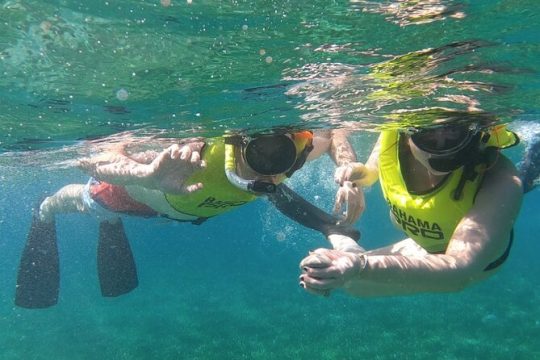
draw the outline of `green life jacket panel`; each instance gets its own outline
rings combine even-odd
[[[251,193],[241,190],[229,182],[224,171],[225,161],[225,145],[223,139],[218,138],[208,140],[203,151],[202,157],[206,162],[206,168],[200,170],[196,172],[190,177],[186,183],[188,185],[199,183],[203,183],[203,188],[190,194],[164,194],[170,205],[178,212],[204,218],[215,216],[226,212],[245,204],[254,200],[258,197]]]

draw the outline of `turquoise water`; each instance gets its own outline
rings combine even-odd
[[[310,296],[298,287],[299,262],[309,250],[326,245],[323,237],[284,218],[263,199],[198,226],[145,219],[125,218],[125,225],[138,266],[140,285],[133,293],[114,299],[100,297],[96,271],[97,220],[81,215],[67,215],[57,220],[62,275],[59,304],[43,311],[15,308],[13,298],[18,263],[31,219],[31,209],[38,199],[66,184],[86,182],[86,176],[74,167],[72,159],[88,152],[84,139],[127,131],[168,136],[219,135],[230,129],[262,129],[285,125],[306,128],[353,128],[352,141],[361,160],[366,159],[381,123],[423,121],[433,114],[443,117],[495,114],[523,136],[523,144],[505,153],[517,163],[531,134],[539,132],[539,7],[537,1],[441,1],[429,8],[422,2],[366,2],[232,1],[228,2],[106,1],[91,3],[72,1],[8,1],[0,3],[0,270],[0,358],[5,359],[467,359],[540,359],[540,266],[534,257],[539,248],[538,189],[526,196],[515,230],[516,240],[509,258],[499,273],[484,282],[457,294],[433,294],[358,300],[337,292],[327,299]],[[331,180],[334,165],[324,157],[308,165],[292,178],[289,185],[324,209],[330,210],[335,187]],[[367,191],[367,211],[357,225],[364,245],[370,249],[402,238],[392,226],[377,186]],[[418,17],[414,11],[420,8],[440,15]]]

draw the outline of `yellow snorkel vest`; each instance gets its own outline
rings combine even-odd
[[[381,135],[379,162],[379,177],[384,197],[390,208],[391,216],[395,224],[411,238],[430,253],[444,252],[458,223],[473,205],[475,196],[481,184],[486,167],[485,162],[475,165],[476,176],[464,182],[459,198],[455,199],[455,192],[463,178],[464,166],[452,172],[433,190],[426,194],[411,194],[407,189],[401,173],[398,150],[399,146],[399,130],[382,130]],[[490,129],[483,138],[487,147],[506,148],[516,144],[518,140],[517,136],[511,132],[503,125]]]
[[[203,183],[203,188],[190,194],[175,195],[171,194],[165,194],[166,199],[175,210],[182,213],[194,216],[206,218],[218,215],[238,207],[254,200],[258,197],[255,194],[241,190],[229,182],[224,172],[225,162],[225,146],[223,138],[209,139],[204,148],[202,157],[206,162],[206,168],[200,170],[194,173],[186,183],[188,185],[199,183]]]

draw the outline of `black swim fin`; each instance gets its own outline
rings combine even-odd
[[[22,255],[19,266],[16,289],[15,300],[15,305],[26,308],[44,308],[52,306],[56,304],[58,299],[60,280],[59,269],[59,260],[55,222],[47,223],[41,221],[37,211],[35,211],[33,217],[32,223]]]
[[[279,184],[274,193],[268,194],[269,200],[275,205],[278,210],[288,217],[307,227],[320,232],[327,236],[333,234],[339,234],[348,236],[358,242],[361,233],[353,227],[344,225],[338,225],[338,218],[320,209],[303,198],[284,184]]]
[[[102,221],[99,227],[99,239],[97,253],[97,258],[98,274],[102,295],[108,297],[115,297],[130,292],[138,286],[138,279],[136,267],[134,259],[121,219],[118,219],[116,222]]]

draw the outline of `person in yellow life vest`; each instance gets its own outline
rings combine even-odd
[[[329,235],[333,249],[317,249],[301,261],[300,285],[309,292],[318,295],[328,295],[332,290],[340,288],[352,295],[361,297],[410,294],[424,292],[449,292],[463,289],[494,274],[509,255],[513,234],[512,230],[522,202],[523,190],[519,175],[511,161],[498,151],[518,143],[518,137],[501,125],[483,129],[476,124],[455,123],[424,128],[401,130],[383,130],[367,162],[352,164],[348,170],[349,177],[360,186],[370,186],[378,179],[393,222],[408,238],[400,242],[367,252],[350,238],[342,235]]]
[[[338,166],[336,181],[342,183],[348,180],[342,168],[357,159],[344,131],[329,130],[315,135],[310,131],[264,133],[253,135],[232,135],[218,138],[177,140],[158,139],[157,150],[134,151],[129,149],[132,143],[141,143],[141,139],[128,139],[114,144],[108,151],[80,161],[79,167],[92,176],[88,184],[69,184],[42,201],[34,217],[20,264],[16,291],[15,304],[29,308],[49,307],[57,302],[59,285],[58,255],[56,241],[55,218],[58,214],[74,212],[90,213],[100,220],[97,264],[101,289],[103,296],[117,296],[133,290],[138,284],[136,268],[120,216],[127,215],[146,217],[159,217],[200,224],[207,219],[235,209],[264,195],[285,215],[310,228],[320,231],[326,236],[333,233],[345,233],[354,238],[359,239],[359,232],[350,226],[360,215],[363,209],[363,195],[360,188],[344,187],[338,191],[336,209],[346,202],[347,210],[343,218],[333,216],[313,206],[284,185],[283,181],[303,166],[306,161],[327,152]],[[146,146],[154,139],[147,139]]]

